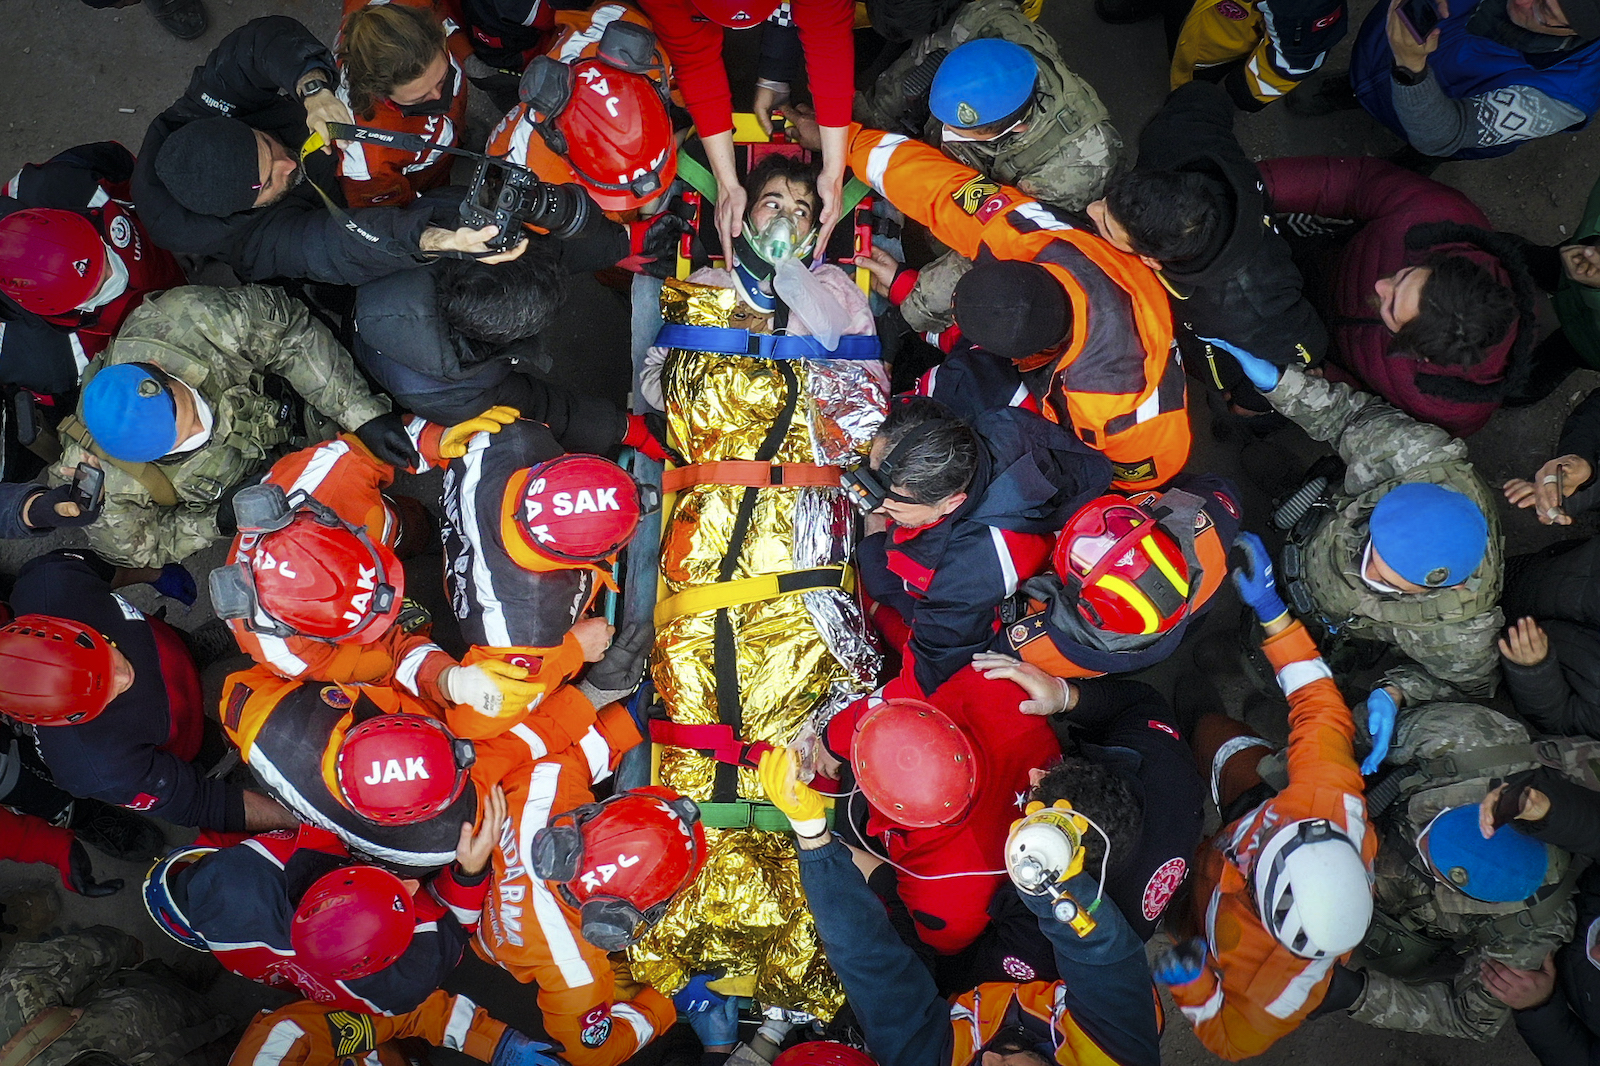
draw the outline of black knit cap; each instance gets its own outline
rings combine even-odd
[[[257,144],[253,129],[238,119],[219,116],[200,119],[186,124],[168,136],[157,154],[155,170],[167,190],[180,205],[196,213],[213,216],[225,216],[251,209],[259,193],[260,176]]]
[[[1020,360],[1059,346],[1072,328],[1072,313],[1063,286],[1042,266],[1030,262],[989,259],[983,258],[961,278],[954,291],[955,318],[965,338],[999,357]]]

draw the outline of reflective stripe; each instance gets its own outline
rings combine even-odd
[[[310,459],[288,488],[288,495],[301,491],[313,496],[342,458],[349,454],[351,450],[347,441],[335,440],[320,445],[315,448]]]
[[[269,634],[256,633],[255,636],[268,666],[284,676],[293,679],[301,677],[309,668],[307,664],[292,652],[282,638]]]
[[[578,742],[579,749],[587,759],[591,781],[597,784],[611,776],[610,760],[611,750],[606,740],[592,725]]]
[[[103,187],[97,185],[95,190],[88,202],[87,207],[92,208],[101,207],[110,201],[110,197]],[[13,193],[8,193],[8,195],[16,195]],[[18,176],[20,179],[20,171]]]
[[[458,1051],[462,1050],[470,1029],[476,1007],[475,1003],[463,995],[456,995],[454,999],[449,1020],[441,1042],[442,1046]]]
[[[993,526],[988,526],[989,531],[996,553],[1005,589],[1004,595],[1008,597],[1014,594],[1017,590],[1019,579],[1015,564],[1002,530]]]
[[[346,144],[342,151],[340,163],[340,176],[355,181],[366,181],[371,179],[370,169],[367,162],[363,142],[354,141]]]
[[[562,63],[570,64],[576,60],[581,52],[590,44],[598,44],[606,27],[611,23],[623,17],[625,9],[619,5],[608,4],[597,9],[593,12],[589,26],[582,31],[574,33],[562,43],[557,57]]]
[[[256,852],[280,870],[284,869],[285,862],[255,838],[250,838],[243,842],[245,846]]]
[[[1311,991],[1317,987],[1337,960],[1333,955],[1308,961],[1307,966],[1291,980],[1280,994],[1264,1007],[1267,1014],[1280,1019],[1288,1018],[1302,1009]]]
[[[418,452],[418,463],[413,472],[419,474],[429,471],[432,467],[422,452],[422,436],[431,424],[427,420],[413,416],[408,419],[405,424],[405,430],[413,446]]]
[[[611,1013],[614,1018],[621,1018],[629,1024],[633,1031],[637,1044],[642,1047],[653,1038],[655,1030],[646,1016],[628,1003],[619,1002],[612,1004]]]
[[[522,24],[524,26],[532,26],[536,20],[543,7],[542,0],[537,0],[529,6],[528,12]]]
[[[1194,1024],[1205,1021],[1219,1014],[1223,1003],[1223,986],[1218,982],[1212,994],[1205,1003],[1197,1007],[1181,1006],[1182,1013]]]
[[[528,747],[532,759],[538,759],[548,754],[548,749],[542,737],[525,723],[520,723],[509,730],[512,734],[523,740]]]
[[[1013,208],[1013,213],[1020,216],[1041,229],[1057,231],[1071,230],[1075,227],[1059,217],[1043,205],[1034,201],[1028,201]]]
[[[595,984],[595,977],[585,960],[564,912],[545,882],[529,873],[528,878],[530,885],[529,898],[552,961],[569,987],[577,988]],[[519,845],[522,864],[527,867],[531,861],[533,835],[548,824],[558,787],[561,768],[560,763],[543,763],[535,767],[529,782],[529,792],[519,823],[520,832]]]
[[[213,941],[197,930],[212,952],[244,951],[253,950],[265,950],[275,955],[285,957],[292,957],[296,954],[292,948],[280,948],[264,942],[227,942]]]
[[[79,337],[77,331],[73,331],[68,334],[69,344],[78,373],[81,375],[90,361]]]
[[[251,1061],[261,1066],[282,1062],[305,1035],[304,1030],[293,1020],[286,1019],[274,1024]]]
[[[887,196],[883,183],[888,165],[898,145],[905,142],[908,138],[897,134],[885,134],[876,146],[870,150],[866,170],[866,181],[881,195]]]
[[[491,444],[491,434],[479,432],[469,441],[466,455],[462,459],[464,474],[460,483],[461,536],[472,552],[471,574],[474,588],[472,598],[478,606],[487,646],[510,647],[516,645],[510,636],[504,608],[495,591],[478,515],[476,495],[482,472],[483,454]]]
[[[1319,680],[1332,678],[1331,670],[1319,656],[1311,659],[1295,661],[1287,664],[1276,673],[1278,683],[1285,696],[1290,696],[1305,686]]]
[[[1029,399],[1031,395],[1025,383],[1019,383],[1015,391],[1007,402],[1006,406],[1013,407],[1019,407],[1024,405]]]
[[[443,649],[432,643],[427,643],[416,648],[406,654],[396,668],[394,674],[394,680],[408,691],[415,695],[421,695],[418,685],[418,674],[426,659],[435,652],[443,653]]]
[[[1365,805],[1363,797],[1345,792],[1344,805],[1346,818],[1345,831],[1358,853],[1364,856],[1363,847],[1367,826]],[[1369,881],[1371,880],[1370,863],[1369,868]]]

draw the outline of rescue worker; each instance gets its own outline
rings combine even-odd
[[[0,630],[0,713],[28,732],[20,739],[47,769],[47,778],[72,806],[83,803],[86,812],[104,804],[154,815],[174,824],[230,832],[293,827],[298,822],[269,797],[211,777],[194,761],[202,747],[205,717],[198,670],[180,635],[161,619],[148,617],[113,591],[114,569],[88,551],[64,549],[31,559],[18,575],[9,605],[19,615]],[[5,776],[11,783],[0,801],[48,817],[31,769]],[[164,842],[155,826],[139,833],[128,827],[133,855],[158,851]],[[8,761],[27,761],[14,744]],[[71,821],[81,816],[70,810],[56,816]]]
[[[102,467],[106,502],[98,520],[85,530],[91,546],[108,561],[137,568],[179,561],[229,532],[220,501],[266,464],[270,451],[295,436],[296,406],[300,400],[358,437],[378,459],[406,467],[417,460],[400,415],[391,412],[388,400],[374,395],[326,326],[280,288],[246,286],[241,288],[185,287],[148,301],[130,316],[113,344],[91,363],[75,415],[62,423],[63,460],[49,470],[51,486],[71,481],[79,462]]]
[[[1496,638],[1504,622],[1498,605],[1502,579],[1502,548],[1498,514],[1489,489],[1467,458],[1467,445],[1436,427],[1414,421],[1375,396],[1315,377],[1293,366],[1280,369],[1239,349],[1230,349],[1248,377],[1275,408],[1316,439],[1329,442],[1349,467],[1322,514],[1306,521],[1315,529],[1295,534],[1303,573],[1284,572],[1291,596],[1333,630],[1394,645],[1414,662],[1386,671],[1379,684],[1393,707],[1467,695],[1491,696],[1498,684]],[[1369,773],[1383,757],[1383,730],[1369,723],[1375,750],[1362,768]],[[1393,708],[1383,712],[1392,728]]]
[[[1179,30],[1170,67],[1170,85],[1174,90],[1196,79],[1221,83],[1237,109],[1254,113],[1293,91],[1303,80],[1322,66],[1329,52],[1342,40],[1348,29],[1348,13],[1343,0],[1195,0]],[[1120,6],[1128,0],[1097,0],[1097,8]]]
[[[939,347],[951,355],[923,390],[966,414],[1032,399],[1036,409],[1109,457],[1118,489],[1153,488],[1170,480],[1187,461],[1190,441],[1183,374],[1173,343],[1171,313],[1165,288],[1145,264],[1054,215],[1046,206],[942,156],[935,148],[878,131],[855,129],[851,147],[851,166],[907,216],[929,227],[935,237],[979,265],[962,277],[955,294],[955,326],[939,334]],[[874,272],[875,285],[895,301],[910,289],[910,275],[878,259],[857,259]]]
[[[338,1062],[342,1057],[376,1066],[405,1066],[412,1061],[399,1041],[416,1038],[495,1066],[561,1066],[560,1059],[548,1054],[551,1045],[500,1022],[466,996],[439,989],[409,1013],[392,1015],[338,1011],[310,1000],[299,1000],[270,1011],[262,1009],[250,1022],[229,1060],[229,1066],[292,1066],[297,1063]]]
[[[246,282],[275,278],[299,278],[351,286],[417,265],[417,256],[444,251],[487,253],[488,228],[447,230],[432,224],[432,205],[416,204],[402,208],[331,210],[318,191],[337,192],[334,151],[326,132],[328,122],[351,123],[352,115],[335,93],[338,77],[332,55],[303,25],[291,18],[276,15],[252,20],[227,35],[196,72],[185,94],[151,123],[134,169],[132,189],[144,223],[158,244],[176,253],[216,257]],[[310,129],[327,144],[300,163],[295,158]],[[490,258],[515,256],[516,248]]]
[[[497,113],[504,113],[519,104],[520,76],[530,62],[545,52],[555,31],[555,8],[541,0],[460,0],[458,22],[471,44],[473,54],[463,64],[470,81],[488,95]]]
[[[1262,624],[1265,650],[1289,703],[1288,781],[1274,794],[1257,772],[1269,744],[1232,719],[1215,713],[1201,717],[1192,739],[1202,774],[1207,772],[1225,826],[1201,847],[1181,939],[1155,963],[1156,978],[1166,985],[1207,1049],[1231,1062],[1260,1054],[1318,1010],[1330,991],[1336,965],[1361,943],[1372,914],[1371,867],[1379,842],[1367,818],[1353,745],[1355,726],[1331,674],[1302,623],[1292,617],[1276,591],[1269,554],[1257,536],[1245,533],[1240,539],[1246,563],[1233,572],[1240,595]]]
[[[71,393],[87,363],[103,350],[130,312],[152,293],[185,284],[184,272],[170,252],[156,245],[135,212],[128,183],[135,161],[125,147],[108,141],[69,148],[42,164],[26,164],[0,191],[0,271],[0,317],[5,323],[0,336],[0,382],[46,395]]]
[[[504,794],[496,791],[486,796],[481,821],[461,823],[454,862],[421,885],[374,866],[350,864],[350,855],[334,836],[310,826],[258,836],[228,848],[190,847],[174,851],[149,871],[144,894],[152,917],[165,932],[189,948],[212,952],[225,969],[268,985],[293,987],[318,1005],[361,1014],[403,1015],[415,1010],[433,995],[456,965],[477,922],[489,881],[489,860],[505,818]]]
[[[343,21],[334,49],[341,77],[337,93],[360,125],[391,132],[416,135],[440,147],[458,147],[466,115],[468,83],[462,64],[471,52],[467,39],[432,0],[345,0]],[[433,150],[423,153],[357,140],[341,145],[339,181],[349,207],[405,206],[423,193],[449,183],[452,156]]]
[[[830,966],[838,974],[873,1060],[881,1066],[965,1066],[976,1061],[1082,1063],[1091,1061],[1126,1066],[1155,1066],[1159,1061],[1160,1007],[1153,993],[1141,943],[1084,866],[1081,849],[1056,886],[1076,900],[1097,900],[1092,927],[1076,929],[1054,918],[1050,895],[1018,894],[1036,918],[1038,932],[1052,944],[1060,980],[991,982],[949,1000],[942,998],[925,966],[896,935],[883,906],[841,842],[828,831],[822,796],[796,779],[794,756],[784,748],[763,754],[759,771],[765,792],[793,825],[803,888]],[[1001,1056],[1032,1051],[1032,1059]]]
[[[996,184],[1014,187],[1039,201],[1076,212],[1098,199],[1122,160],[1123,143],[1095,89],[1068,68],[1051,34],[1030,19],[1016,0],[976,0],[956,7],[952,20],[917,40],[859,96],[857,116],[866,126],[904,133],[926,141]],[[917,332],[937,332],[953,323],[952,300],[955,283],[971,266],[971,259],[948,251],[922,269],[899,309],[907,324]]]
[[[867,463],[848,477],[860,484],[870,477],[868,534],[857,547],[857,561],[875,625],[904,659],[899,675],[881,690],[884,698],[926,697],[994,641],[1002,602],[1045,566],[1054,533],[1069,514],[1105,489],[1109,463],[1070,435],[1031,412],[1003,408],[967,423],[937,401],[922,397],[897,398],[874,438]]]
[[[1136,672],[1168,658],[1209,605],[1228,572],[1227,556],[1238,530],[1241,511],[1237,489],[1226,480],[1208,475],[1181,475],[1169,490],[1124,496],[1109,494],[1087,504],[1066,522],[1052,550],[1051,571],[1021,582],[1020,595],[1026,602],[1026,614],[1001,626],[992,646],[997,653],[1022,659],[1055,676],[1069,678]]]
[[[1320,365],[1329,343],[1326,329],[1303,292],[1302,275],[1270,217],[1273,202],[1266,196],[1261,173],[1240,145],[1234,131],[1234,112],[1221,89],[1200,81],[1176,89],[1140,133],[1138,166],[1109,185],[1104,196],[1086,210],[1098,234],[1120,250],[1139,255],[1174,293],[1179,342],[1191,374],[1232,402],[1235,413],[1264,413],[1271,410],[1253,391],[1231,356],[1203,340],[1218,336],[1278,365]]]
[[[196,1060],[189,1057],[229,1034],[236,1021],[170,972],[139,965],[146,954],[143,944],[126,932],[98,924],[11,947],[0,975],[0,1041],[19,1049],[37,1066],[61,1066],[140,1061],[177,1063]]]

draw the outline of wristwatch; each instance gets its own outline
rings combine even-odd
[[[1425,65],[1420,71],[1413,71],[1398,63],[1394,63],[1391,70],[1394,81],[1408,87],[1420,85],[1427,77],[1428,69]]]
[[[319,77],[307,83],[298,96],[304,102],[313,96],[330,88],[330,81],[324,77]]]

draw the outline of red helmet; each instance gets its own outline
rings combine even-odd
[[[1142,635],[1167,632],[1188,614],[1190,591],[1189,567],[1179,546],[1147,509],[1120,495],[1108,494],[1086,504],[1071,518],[1059,535],[1052,558],[1053,566],[1064,583],[1078,591],[1078,611],[1085,621],[1095,628],[1119,634]]]
[[[454,738],[441,723],[423,714],[394,713],[376,715],[354,726],[345,735],[338,749],[336,772],[338,789],[347,806],[361,816],[380,825],[404,825],[424,821],[447,809],[463,793],[475,755],[471,741]]]
[[[28,613],[18,617],[0,629],[0,713],[17,720],[40,725],[66,725],[92,720],[111,702],[114,657],[111,643],[99,632],[68,619]]]
[[[693,5],[700,13],[713,22],[734,29],[743,29],[759,24],[769,18],[780,6],[781,0],[750,0],[746,3],[739,0],[693,0]]]
[[[790,1047],[776,1058],[771,1066],[877,1066],[876,1061],[864,1052],[843,1044],[831,1041],[810,1041]]]
[[[373,866],[359,865],[340,868],[318,878],[301,899],[291,921],[290,940],[298,962],[313,974],[339,980],[350,980],[370,975],[396,962],[411,944],[415,923],[412,897],[398,876]]]
[[[249,630],[281,637],[297,636],[328,643],[369,644],[382,637],[403,608],[404,571],[390,547],[371,538],[365,529],[341,520],[331,509],[303,493],[277,503],[284,496],[279,486],[262,484],[240,492],[256,494],[234,508],[241,521],[233,564],[213,571],[209,583],[217,616],[241,621]],[[274,511],[258,525],[253,508],[270,497]]]
[[[593,455],[566,454],[529,469],[520,479],[514,477],[508,486],[508,504],[514,506],[515,533],[531,551],[559,564],[596,563],[610,558],[631,540],[645,511],[638,484],[617,464]]]
[[[551,819],[551,823],[534,834],[530,867],[538,878],[556,883],[565,903],[579,910],[583,937],[605,951],[620,950],[632,944],[661,918],[676,895],[693,883],[706,861],[706,841],[697,804],[666,787],[649,786],[620,793],[602,802],[586,804]]]
[[[554,122],[566,146],[557,150],[598,205],[605,210],[618,212],[636,209],[659,196],[676,177],[676,148],[671,121],[657,83],[643,74],[620,70],[595,57],[572,63],[572,96]]]
[[[25,209],[0,219],[0,289],[26,310],[44,316],[64,314],[86,302],[100,286],[105,270],[106,247],[93,223],[75,212],[58,209]]]
[[[977,792],[977,767],[973,747],[967,735],[945,713],[922,701],[896,698],[878,705],[861,720],[852,743],[850,760],[863,795],[874,808],[900,825],[917,829],[952,824],[966,814]]]

